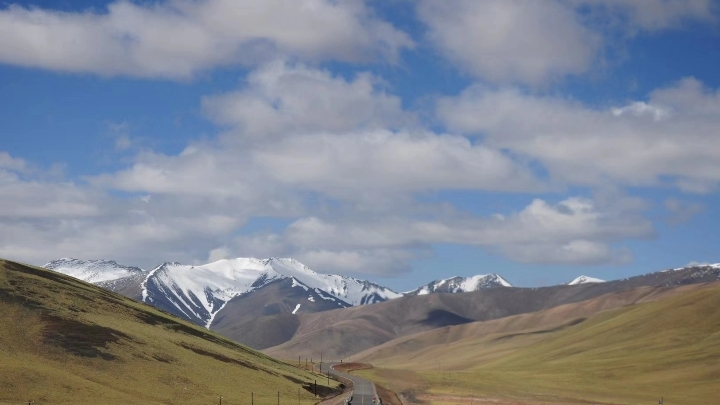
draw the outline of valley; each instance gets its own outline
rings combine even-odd
[[[165,264],[150,272],[109,261],[66,261],[83,266],[63,271],[96,283],[96,287],[60,273],[4,262],[3,304],[6,321],[19,326],[5,332],[5,370],[24,377],[6,386],[6,392],[20,397],[38,391],[62,404],[62,387],[88,380],[87,395],[106,395],[110,404],[143,391],[149,401],[176,401],[188,385],[195,387],[186,403],[202,403],[201,398],[222,391],[225,398],[247,396],[248,391],[257,393],[259,402],[270,384],[280,386],[281,397],[295,395],[301,403],[315,403],[308,384],[318,378],[308,370],[327,372],[327,366],[341,360],[371,364],[373,368],[351,372],[376,384],[373,391],[407,404],[491,403],[502,404],[644,403],[661,395],[670,403],[697,404],[720,387],[720,352],[716,348],[720,341],[720,265],[711,265],[672,269],[609,282],[583,276],[566,284],[539,288],[516,288],[497,275],[440,280],[402,294],[370,282],[317,273],[290,259],[240,259],[191,268]],[[71,343],[55,343],[47,337],[63,326],[68,329],[60,335]],[[89,291],[90,311],[80,300],[78,291]],[[70,374],[61,376],[59,361],[68,361]],[[234,378],[255,382],[252,387],[233,385]],[[25,366],[45,357],[51,360],[39,368]],[[95,343],[87,343],[87,336],[103,336]],[[338,388],[333,380],[322,392]],[[97,367],[104,371],[93,377],[89,372]],[[19,297],[29,300],[19,307]],[[142,374],[130,371],[141,366]]]
[[[549,328],[532,326],[536,320],[522,317],[495,322],[463,325],[417,335],[396,344],[388,344],[383,350],[386,355],[370,352],[352,357],[357,361],[371,361],[376,368],[356,373],[397,391],[408,400],[434,403],[506,403],[556,403],[651,404],[663,397],[666,404],[706,404],[720,390],[720,285],[714,283],[669,294],[663,293],[635,305],[600,312],[564,325]],[[540,313],[529,318],[553,318],[554,314]]]

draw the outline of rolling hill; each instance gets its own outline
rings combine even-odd
[[[626,291],[606,294],[584,301],[557,306],[549,309],[492,320],[445,327],[405,336],[395,339],[352,356],[353,361],[368,362],[381,367],[404,368],[415,370],[434,370],[440,367],[448,371],[457,371],[470,369],[475,366],[507,355],[511,352],[532,344],[566,328],[576,325],[601,312],[637,304],[665,299],[672,296],[710,288],[718,288],[715,282],[710,284],[698,284],[676,287],[640,287]]]
[[[641,288],[631,294],[638,303],[620,308],[600,310],[616,304],[617,294],[536,313],[436,330],[400,339],[357,356],[384,367],[360,373],[419,400],[441,402],[453,397],[453,402],[492,402],[513,400],[518,402],[630,404],[655,403],[663,396],[666,404],[713,404],[720,386],[720,282],[710,284],[658,289]]]
[[[278,357],[309,356],[323,351],[333,358],[347,357],[397,338],[442,327],[496,319],[553,308],[561,305],[580,302],[607,294],[629,291],[641,287],[671,287],[717,281],[720,276],[720,265],[709,265],[667,270],[624,279],[598,283],[585,283],[537,288],[517,288],[513,287],[493,288],[458,294],[432,294],[407,296],[363,307],[355,307],[309,314],[298,314],[291,318],[278,317],[250,320],[245,325],[249,328],[258,329],[262,328],[281,329],[279,323],[291,321],[298,325],[292,337],[284,343],[265,349],[267,353]]]
[[[226,404],[248,403],[252,391],[256,400],[275,403],[279,391],[283,401],[308,405],[315,403],[315,398],[306,389],[317,377],[234,342],[215,333],[152,307],[65,275],[0,259],[0,405],[34,400],[38,403],[67,404],[89,403],[100,404],[160,404],[175,403],[198,404],[216,403],[222,395]]]

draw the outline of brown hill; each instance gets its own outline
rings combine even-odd
[[[689,285],[718,280],[718,269],[700,266],[676,271],[665,271],[604,283],[568,286],[564,285],[539,288],[497,288],[457,294],[433,294],[400,298],[372,305],[299,315],[299,325],[290,340],[264,350],[269,354],[284,358],[293,358],[297,356],[318,356],[322,350],[329,358],[344,358],[397,338],[442,327],[496,319],[553,308],[561,305],[583,301],[611,293],[627,291],[640,287],[655,286],[672,286]],[[249,321],[247,327],[281,329],[281,318]]]
[[[580,324],[590,317],[601,312],[636,304],[660,300],[676,295],[704,289],[720,287],[720,282],[705,284],[697,284],[678,287],[641,287],[627,291],[607,294],[581,302],[562,305],[550,309],[493,320],[445,327],[401,337],[364,351],[352,356],[352,360],[371,363],[375,365],[396,368],[407,368],[415,370],[436,370],[440,368],[446,371],[467,370],[476,365],[505,356],[514,351],[542,340],[552,334],[568,327]]]
[[[720,282],[703,285],[640,293],[636,304],[585,315],[612,302],[592,300],[585,303],[565,306],[559,315],[555,313],[560,307],[539,313],[450,328],[443,333],[429,332],[415,336],[417,348],[412,348],[412,338],[367,354],[385,367],[358,372],[364,376],[390,387],[414,402],[438,403],[565,404],[651,404],[664,397],[666,404],[702,405],[716,402],[720,384]],[[383,360],[381,352],[393,357]],[[566,320],[581,315],[573,321]]]

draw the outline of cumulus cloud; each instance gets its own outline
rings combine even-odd
[[[418,16],[429,28],[429,39],[441,53],[467,71],[477,77],[494,81],[516,81],[536,84],[561,75],[582,73],[588,68],[600,43],[599,38],[583,26],[572,8],[566,7],[558,1],[516,0],[421,0],[418,4]]]
[[[657,185],[669,182],[684,191],[706,192],[715,188],[720,180],[720,139],[715,135],[720,128],[720,92],[707,88],[694,78],[686,78],[670,86],[653,91],[647,99],[608,109],[587,106],[575,101],[556,97],[531,95],[517,89],[492,90],[481,86],[473,86],[457,97],[442,98],[437,105],[438,114],[451,129],[462,133],[479,135],[489,147],[506,149],[540,162],[554,178],[570,184],[595,186],[609,183],[623,185]]]
[[[250,65],[279,56],[296,57],[308,61],[336,60],[354,62],[378,59],[395,60],[401,49],[414,46],[410,38],[387,22],[380,20],[360,1],[302,0],[255,0],[239,2],[231,0],[208,0],[196,1],[172,0],[144,5],[118,0],[108,5],[106,12],[64,12],[40,8],[25,8],[14,4],[0,11],[0,63],[72,72],[86,72],[104,75],[122,75],[187,79],[200,71],[215,67],[241,64]]]
[[[0,168],[0,226],[0,257],[40,264],[59,257],[110,258],[149,268],[164,260],[194,261],[215,244],[217,239],[226,236],[241,227],[250,216],[262,210],[262,205],[251,206],[230,198],[221,199],[192,196],[180,199],[157,195],[151,199],[149,195],[121,197],[87,185],[55,178],[37,170],[25,173]],[[6,153],[0,153],[14,162],[19,161]],[[23,165],[16,165],[21,170]]]
[[[651,0],[647,1],[599,0],[419,0],[417,4],[418,17],[428,27],[427,39],[440,53],[463,70],[482,80],[499,83],[515,82],[537,86],[568,75],[578,75],[586,72],[594,65],[603,65],[603,51],[640,31],[651,32],[679,26],[686,21],[712,21],[715,17],[715,7],[712,0]]]
[[[202,105],[206,115],[219,124],[233,129],[232,136],[241,137],[263,137],[297,135],[316,132],[340,132],[364,129],[397,128],[412,124],[415,120],[414,115],[403,110],[400,98],[386,92],[380,79],[368,73],[362,73],[350,81],[332,75],[329,71],[314,69],[301,65],[291,66],[284,62],[278,61],[261,67],[250,74],[242,90],[203,98]]]
[[[402,110],[396,97],[383,90],[383,84],[366,74],[347,80],[307,66],[278,63],[259,68],[241,90],[207,99],[206,112],[215,112],[228,129],[218,139],[192,143],[176,156],[147,151],[138,153],[131,167],[85,179],[87,183],[53,182],[21,177],[25,162],[0,153],[0,192],[4,197],[0,225],[9,232],[0,236],[0,255],[39,263],[60,256],[107,257],[147,267],[167,259],[191,263],[235,256],[295,256],[317,270],[349,273],[396,274],[408,271],[410,261],[430,255],[435,244],[473,245],[524,263],[592,264],[625,263],[633,257],[621,244],[627,239],[652,237],[653,225],[643,217],[643,203],[611,192],[591,199],[576,197],[554,202],[536,198],[523,209],[480,217],[456,211],[450,204],[419,203],[417,195],[452,189],[530,193],[547,188],[523,162],[527,155],[570,180],[589,164],[587,155],[576,159],[577,172],[556,171],[565,162],[541,148],[522,149],[526,143],[561,148],[572,147],[576,136],[624,136],[616,128],[642,128],[659,124],[671,125],[691,112],[712,122],[716,109],[706,104],[717,97],[692,81],[657,91],[642,105],[613,114],[611,110],[596,110],[565,100],[525,95],[522,91],[472,89],[457,98],[445,99],[439,103],[441,115],[457,132],[484,132],[483,142],[460,135],[440,134],[417,127],[412,115]],[[238,236],[248,219],[257,217],[284,218],[291,223],[285,230]],[[334,100],[331,106],[307,108],[296,99],[315,86]],[[269,114],[242,114],[243,106],[254,103],[268,109]],[[366,112],[358,118],[345,113],[353,108]],[[532,140],[547,133],[557,136],[550,141]],[[652,108],[668,112],[658,122]],[[618,127],[603,128],[605,122],[621,122]],[[598,177],[611,177],[620,174],[599,172]],[[324,111],[328,119],[317,119],[318,111]],[[612,165],[599,159],[601,170]]]
[[[0,169],[4,169],[11,170],[17,172],[21,172],[27,170],[28,167],[26,163],[23,159],[17,158],[12,156],[8,153],[0,150]]]
[[[134,165],[128,169],[91,178],[89,182],[98,186],[132,192],[227,197],[256,201],[267,201],[279,211],[293,211],[287,202],[288,193],[309,191],[345,200],[356,200],[366,195],[392,194],[397,195],[430,190],[461,189],[516,191],[536,191],[544,187],[530,171],[498,150],[474,143],[462,136],[441,135],[416,127],[412,114],[403,111],[398,98],[381,90],[381,84],[364,73],[352,80],[335,77],[322,70],[276,63],[259,69],[251,75],[244,90],[206,99],[204,104],[207,113],[230,127],[218,141],[192,144],[176,157],[147,152],[139,155]],[[317,99],[309,100],[307,94],[317,94]]]
[[[601,200],[573,197],[553,204],[537,198],[520,211],[480,217],[465,214],[441,215],[423,219],[397,213],[371,218],[356,217],[333,220],[314,216],[301,218],[289,225],[283,233],[260,234],[239,238],[235,243],[235,249],[251,247],[269,254],[288,254],[301,258],[312,267],[332,269],[339,272],[360,272],[384,274],[395,274],[408,270],[407,261],[430,254],[432,245],[449,243],[477,246],[519,262],[534,263],[589,265],[626,263],[632,260],[631,252],[618,244],[627,239],[648,238],[654,235],[652,223],[643,217],[641,206],[621,197],[610,205]]]

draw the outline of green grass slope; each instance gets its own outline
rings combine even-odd
[[[462,340],[462,352],[452,346],[436,347],[433,354],[440,368],[444,362],[464,366],[454,371],[427,369],[427,355],[419,356],[415,365],[407,358],[401,370],[387,368],[364,372],[367,376],[434,403],[443,403],[453,397],[473,398],[511,398],[519,403],[591,403],[630,404],[655,403],[662,395],[667,405],[682,404],[686,405],[715,403],[720,392],[720,286],[716,284],[704,288],[691,290],[659,300],[607,311],[590,316],[581,322],[541,333],[535,332],[500,334],[473,347],[466,338]],[[486,356],[484,361],[467,363],[457,356],[474,357],[473,351],[486,352],[484,345],[491,345],[502,353],[498,356]]]
[[[316,376],[252,350],[206,330],[151,307],[64,275],[21,264],[0,260],[0,404],[21,403],[32,399],[38,404],[138,404],[204,404],[217,403],[222,394],[224,404],[250,404],[251,391],[255,393],[255,404],[276,404],[279,390],[282,404],[309,405],[317,401],[307,389]]]

